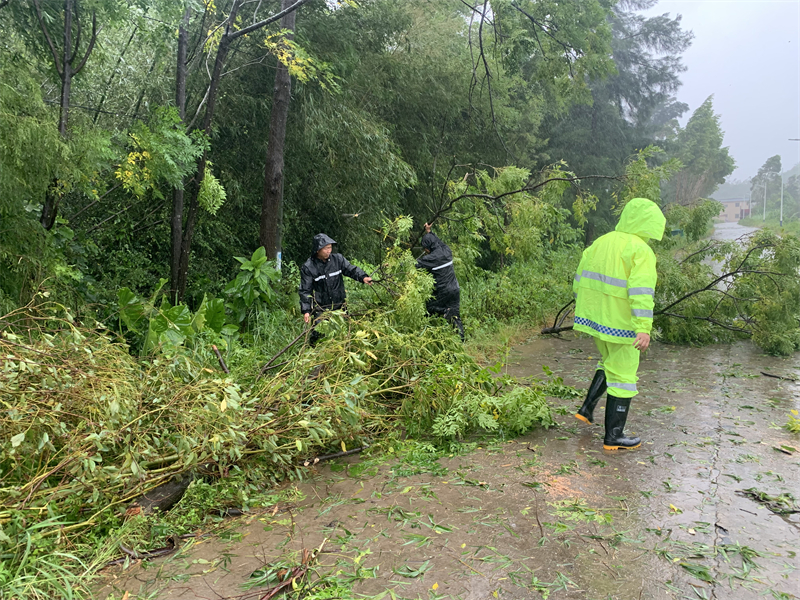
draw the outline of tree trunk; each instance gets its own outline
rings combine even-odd
[[[61,74],[62,86],[60,109],[59,131],[62,137],[66,137],[70,100],[72,72],[71,66],[72,40],[72,19],[74,7],[74,0],[65,0],[65,15],[64,34],[63,63],[64,67]]]
[[[59,126],[59,132],[62,138],[66,138],[69,114],[72,78],[83,69],[92,51],[97,38],[96,14],[92,12],[92,33],[90,41],[84,55],[78,62],[77,67],[73,66],[78,56],[81,29],[76,0],[64,0],[65,15],[64,26],[64,45],[60,55],[50,35],[38,0],[33,0],[34,9],[41,29],[53,57],[56,70],[62,83],[61,92]],[[54,180],[48,190],[45,197],[40,218],[40,222],[45,229],[50,230],[55,222],[61,194],[57,191],[59,187],[58,180]],[[74,50],[72,36],[73,16],[77,23],[77,34]]]
[[[260,224],[260,245],[264,246],[268,258],[276,260],[280,270],[283,220],[283,194],[285,138],[291,92],[291,80],[287,66],[279,61],[275,77],[265,168],[265,176],[262,200],[262,208]],[[294,31],[296,11],[292,11],[281,18],[281,29]],[[294,0],[282,0],[281,10],[285,10],[294,4]]]
[[[74,6],[74,0],[65,0],[65,11],[63,57],[63,67],[59,73],[62,84],[61,89],[59,127],[59,132],[62,138],[66,138],[70,101],[72,70],[70,66],[71,59],[70,55],[72,47],[72,21]],[[59,183],[55,179],[47,190],[40,218],[40,222],[47,231],[51,230],[55,223],[60,197],[57,191]]]
[[[172,301],[176,302],[179,292],[179,287],[183,225],[184,190],[182,186],[173,189],[173,201],[171,219],[171,251],[170,274],[170,294]],[[181,120],[185,120],[186,90],[188,37],[188,30],[190,15],[190,9],[186,8],[179,30],[177,56],[176,79],[176,104]]]
[[[203,180],[207,163],[207,155],[205,151],[200,160],[195,180],[190,197],[186,221],[182,236],[177,278],[177,299],[181,300],[185,293],[186,288],[191,247],[199,206],[199,197],[200,186]],[[234,0],[228,20],[228,24],[218,46],[214,68],[211,79],[207,103],[202,128],[206,135],[211,136],[211,125],[223,68],[231,43],[236,36],[232,29],[232,24],[236,22],[236,17],[241,4],[240,0]]]

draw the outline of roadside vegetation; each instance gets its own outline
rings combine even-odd
[[[489,15],[485,3],[370,0],[357,3],[281,2],[285,14],[251,2],[10,1],[0,7],[0,145],[0,598],[88,598],[96,569],[119,556],[121,541],[133,535],[142,551],[220,518],[220,512],[274,503],[274,484],[304,478],[316,457],[368,446],[377,450],[407,436],[437,452],[457,452],[474,435],[513,436],[554,423],[548,398],[576,395],[551,375],[522,385],[503,374],[503,360],[512,342],[551,321],[570,300],[573,274],[584,246],[611,229],[628,199],[645,196],[661,204],[675,233],[653,244],[659,258],[656,335],[668,343],[701,344],[750,338],[767,352],[786,355],[800,348],[800,242],[790,232],[763,231],[737,244],[715,244],[704,237],[719,206],[706,199],[733,169],[710,97],[681,128],[676,119],[690,108],[676,100],[681,54],[692,40],[676,19],[637,16],[651,2],[495,2]],[[311,349],[297,307],[298,267],[319,230],[333,236],[344,254],[373,277],[375,285],[350,288],[347,313],[335,313],[317,327],[325,338]],[[468,339],[464,346],[445,323],[424,314],[433,280],[414,268],[420,230],[427,221],[453,249]],[[150,513],[143,497],[177,481],[184,496],[175,508]],[[290,85],[290,99],[269,92]]]

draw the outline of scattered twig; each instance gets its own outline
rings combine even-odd
[[[218,359],[220,365],[222,369],[226,374],[231,374],[217,346],[212,344],[212,349],[216,355]]]
[[[279,594],[285,588],[291,585],[294,585],[297,580],[305,576],[308,570],[310,565],[322,551],[322,550],[328,538],[324,538],[319,548],[310,551],[304,548],[302,554],[301,564],[293,568],[287,577],[280,583],[266,591],[264,595],[260,596],[260,600],[269,600]]]
[[[278,368],[284,366],[290,362],[290,360],[287,360],[280,363],[274,364],[264,368],[262,372],[262,374],[267,371],[270,370]]]
[[[797,380],[792,378],[776,375],[761,371],[760,373],[764,376],[792,382],[797,382]]]
[[[538,496],[534,491],[534,497],[535,501],[534,505],[535,517],[538,527],[540,531],[540,539],[545,537],[542,524],[539,518],[538,511]]]

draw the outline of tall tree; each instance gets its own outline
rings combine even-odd
[[[265,167],[259,237],[260,245],[264,247],[268,258],[277,260],[277,266],[280,270],[281,256],[281,240],[283,225],[284,149],[291,91],[291,79],[288,65],[278,59],[276,71]],[[290,11],[281,18],[281,29],[287,32],[286,39],[290,40],[295,27],[296,11]],[[281,10],[286,12],[294,0],[282,0]]]
[[[680,86],[680,73],[685,70],[679,56],[690,46],[692,34],[681,29],[681,15],[671,18],[667,15],[644,17],[637,11],[652,8],[657,0],[625,0],[614,5],[607,18],[612,31],[611,50],[615,72],[590,82],[591,98],[584,102],[574,104],[568,112],[545,121],[542,134],[551,140],[543,157],[544,161],[565,160],[572,170],[579,173],[623,175],[629,157],[637,151],[654,143],[661,143],[677,125],[677,118],[689,107],[675,100],[673,95]],[[612,210],[614,202],[610,187],[602,180],[581,183],[599,198],[596,210],[585,226],[586,243],[610,229],[616,220]],[[572,198],[569,192],[565,198],[569,203]]]
[[[720,126],[720,116],[713,111],[713,94],[693,113],[685,128],[679,129],[670,153],[672,157],[678,158],[683,164],[683,168],[664,186],[667,193],[665,197],[666,202],[673,202],[683,205],[694,203],[698,198],[708,198],[735,168],[734,159],[730,156],[728,147],[722,147],[724,134]]]
[[[92,11],[90,39],[84,51],[80,51],[82,28],[82,22],[79,12],[79,0],[63,0],[63,42],[60,49],[52,38],[39,0],[32,0],[38,22],[52,56],[55,69],[61,82],[60,111],[58,130],[62,138],[67,138],[72,83],[73,77],[83,69],[96,43],[98,31],[96,13]],[[41,225],[49,231],[55,223],[59,204],[62,194],[58,181],[53,181],[45,196],[40,219]],[[49,15],[48,20],[53,18]]]
[[[759,204],[752,217],[756,217],[768,215],[773,210],[778,208],[779,196],[781,185],[782,162],[780,155],[776,155],[767,159],[764,164],[760,167],[757,173],[751,180],[751,185],[750,194],[752,207],[754,202]]]
[[[173,201],[170,221],[171,241],[170,266],[170,287],[172,298],[177,299],[180,282],[181,249],[182,245],[183,225],[184,186],[182,181],[181,184],[173,189]],[[189,28],[191,16],[191,8],[186,5],[178,30],[175,84],[175,101],[181,121],[185,123],[186,109],[187,58],[189,43]]]
[[[216,46],[214,64],[203,101],[205,106],[202,123],[199,128],[211,139],[214,115],[224,68],[233,43],[244,36],[280,19],[286,14],[294,11],[309,0],[297,0],[285,9],[269,17],[242,28],[238,28],[237,21],[240,9],[247,4],[246,0],[233,0],[227,15],[218,28],[223,32]],[[173,232],[172,264],[177,264],[178,271],[174,279],[176,283],[175,295],[179,300],[185,294],[193,238],[200,206],[204,180],[207,175],[208,161],[208,153],[206,150],[200,158],[185,217],[182,221],[182,233],[179,248],[174,244],[177,237]]]

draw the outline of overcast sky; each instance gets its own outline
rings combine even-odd
[[[683,62],[689,69],[681,75],[683,85],[678,93],[678,99],[688,104],[690,109],[682,120],[682,125],[709,95],[714,94],[713,109],[720,115],[725,142],[737,164],[737,169],[728,180],[750,178],[769,157],[780,153],[785,171],[800,161],[800,143],[787,138],[800,138],[800,0],[662,0],[644,15],[649,16],[668,13],[672,16],[682,14],[682,29],[694,31],[695,37],[692,45],[683,56]]]

